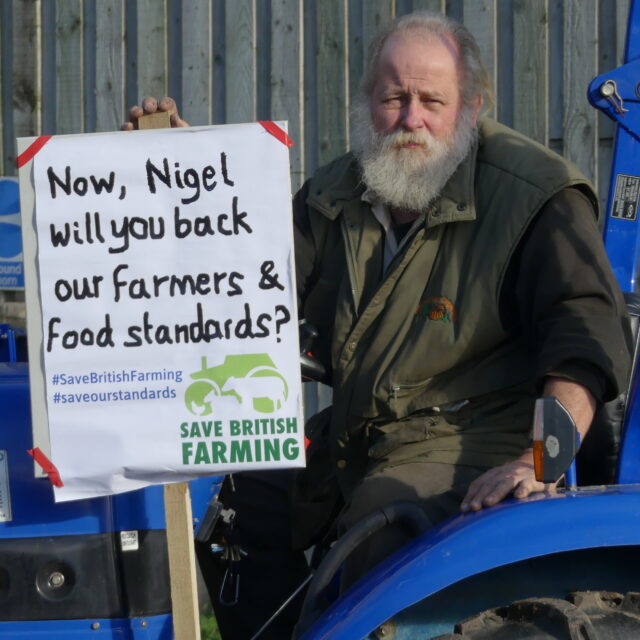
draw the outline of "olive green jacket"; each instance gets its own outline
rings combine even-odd
[[[349,153],[317,171],[305,190],[307,197],[296,212],[298,226],[297,261],[301,311],[306,320],[319,328],[323,341],[319,351],[332,372],[334,399],[330,430],[332,457],[342,490],[347,494],[362,475],[374,469],[419,459],[464,464],[488,468],[515,458],[527,444],[535,395],[534,355],[522,336],[508,333],[501,324],[498,301],[504,275],[511,257],[531,221],[552,195],[572,185],[583,189],[595,203],[596,198],[586,179],[570,164],[546,148],[491,120],[480,122],[478,143],[444,188],[441,195],[424,214],[424,221],[383,274],[384,230],[361,197],[365,186],[360,182],[357,161]]]

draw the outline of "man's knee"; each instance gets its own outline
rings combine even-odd
[[[399,500],[413,502],[422,508],[425,517],[420,519],[420,527],[425,530],[457,513],[468,484],[483,471],[470,467],[425,462],[421,463],[411,463],[387,469],[365,477],[355,490],[347,506],[341,515],[338,528],[340,536],[364,518]],[[374,533],[360,544],[345,564],[342,587],[346,588],[385,558],[415,537],[418,527],[405,521],[397,521]]]
[[[430,521],[434,524],[458,512],[460,503],[469,484],[484,471],[467,466],[427,462],[414,462],[385,469],[365,477],[355,490],[340,521],[347,527],[351,526],[362,517],[398,500],[405,500],[417,503],[423,508]]]

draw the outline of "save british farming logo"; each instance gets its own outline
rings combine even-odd
[[[303,456],[297,415],[281,415],[290,392],[287,383],[268,353],[228,355],[219,363],[209,368],[206,356],[202,356],[201,369],[191,374],[192,381],[185,393],[185,404],[188,411],[198,418],[180,422],[179,431],[182,465],[250,465],[270,463],[282,466]]]
[[[216,401],[225,396],[232,396],[240,406],[263,413],[273,413],[283,408],[289,392],[287,383],[268,354],[261,354],[243,354],[226,356],[222,363],[208,368],[206,355],[202,357],[201,369],[190,375],[194,381],[185,391],[185,405],[192,414],[199,416],[207,416],[216,413]]]
[[[419,316],[429,320],[447,322],[452,322],[456,320],[456,313],[454,305],[447,297],[430,297],[422,300],[419,305],[414,316]]]

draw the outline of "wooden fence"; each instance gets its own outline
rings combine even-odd
[[[592,77],[621,63],[629,0],[213,0],[3,0],[0,4],[0,36],[1,136],[0,175],[15,174],[15,138],[20,136],[114,130],[124,120],[125,106],[135,104],[143,95],[172,95],[180,105],[183,117],[194,125],[286,118],[294,145],[291,156],[293,189],[297,188],[315,168],[350,147],[349,105],[358,85],[367,46],[375,32],[392,17],[418,9],[441,11],[464,22],[476,36],[494,83],[496,103],[490,115],[557,150],[576,163],[606,194],[614,128],[590,108],[584,95]],[[4,301],[15,299],[15,294],[4,294]]]
[[[14,175],[16,136],[113,130],[124,120],[125,106],[136,103],[143,95],[173,95],[180,104],[183,116],[194,125],[267,119],[288,119],[295,145],[291,153],[294,188],[319,165],[349,147],[349,102],[357,87],[368,43],[379,27],[392,17],[419,8],[443,11],[465,23],[476,36],[493,79],[497,100],[493,114],[501,121],[545,143],[572,159],[596,182],[607,182],[612,130],[586,103],[585,92],[591,77],[621,62],[629,0],[341,0],[62,0],[4,0],[0,5],[1,156],[0,174]]]

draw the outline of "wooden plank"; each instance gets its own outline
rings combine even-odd
[[[304,108],[305,119],[304,134],[304,159],[305,177],[310,177],[318,166],[318,112],[317,67],[318,35],[316,5],[309,2],[303,2],[303,30],[305,35],[303,47]]]
[[[50,0],[44,0],[41,5],[41,12],[40,19],[43,26],[41,32],[40,67],[42,111],[41,116],[41,135],[55,134],[57,129],[57,84],[56,61],[57,34],[56,23],[56,4]]]
[[[138,84],[138,74],[137,70],[138,62],[137,49],[138,45],[137,40],[137,3],[124,1],[125,45],[125,53],[124,64],[125,68],[124,85],[124,101],[127,108],[139,103],[140,99]]]
[[[318,33],[317,72],[318,110],[318,160],[320,164],[326,163],[344,152],[347,148],[348,130],[347,114],[348,108],[347,65],[347,13],[346,0],[325,0],[316,5]]]
[[[224,123],[226,120],[226,105],[224,88],[226,84],[225,75],[226,50],[225,45],[225,0],[214,0],[212,4],[212,36],[213,40],[212,49],[213,60],[212,79],[213,92],[212,103],[212,120],[214,124]]]
[[[185,102],[183,94],[183,58],[185,45],[183,35],[184,30],[183,17],[183,4],[182,0],[167,0],[165,17],[166,23],[167,58],[167,95],[172,97],[182,112],[182,108]]]
[[[396,14],[396,8],[392,0],[351,0],[348,4],[348,88],[350,100],[357,95],[368,57],[369,49],[371,42],[376,35],[392,21]]]
[[[598,75],[614,69],[617,65],[617,41],[620,35],[617,30],[616,11],[612,10],[610,0],[599,0],[598,19],[599,44],[598,49],[599,58]],[[614,127],[614,122],[605,116],[600,115],[598,119],[599,131],[600,138],[609,138],[613,137]],[[602,163],[600,159],[599,164],[602,168]]]
[[[365,58],[371,41],[381,29],[385,28],[395,16],[394,5],[393,0],[369,0],[363,4],[363,11],[362,18],[363,28],[362,45]]]
[[[197,590],[197,579],[193,538],[192,510],[188,483],[182,482],[164,485],[164,498],[167,530],[166,528],[171,586],[172,611],[174,635],[175,640],[200,640],[200,629]]]
[[[381,29],[385,28],[395,16],[395,6],[391,0],[360,0],[356,2],[348,1],[348,73],[347,77],[349,104],[359,92],[360,84],[368,57],[371,42]]]
[[[413,4],[412,0],[396,0],[395,10],[397,16],[401,16],[413,11]]]
[[[549,100],[548,107],[549,119],[548,126],[549,146],[555,151],[562,154],[562,149],[564,134],[564,67],[563,63],[564,57],[564,0],[549,0],[548,4],[549,18],[548,43],[549,59],[549,76],[548,80],[549,92]]]
[[[616,20],[616,64],[613,66],[618,66],[623,65],[629,14],[631,5],[631,0],[616,0],[615,6]],[[609,2],[609,8],[611,8],[611,2]]]
[[[40,49],[41,39],[40,9],[39,2],[24,2],[20,0],[13,0],[12,6],[13,28],[13,56],[12,73],[13,121],[13,136],[18,137],[36,135],[40,133],[41,94],[40,75],[40,61],[38,53]],[[8,141],[13,151],[7,159],[7,167],[15,167],[15,152],[14,141]]]
[[[463,17],[465,25],[473,35],[477,42],[483,62],[491,79],[491,89],[497,100],[497,19],[496,0],[464,0],[463,9]],[[496,114],[496,106],[486,105],[486,114],[493,118]]]
[[[599,0],[599,62],[598,75],[610,71],[618,65],[618,43],[624,40],[626,22],[622,21],[618,24],[618,11],[620,3],[613,7],[610,0]],[[601,113],[597,112],[599,136],[598,159],[598,182],[597,186],[602,212],[606,209],[611,170],[613,140],[615,129],[615,125],[613,121]],[[604,224],[604,217],[601,217],[600,222]]]
[[[226,121],[230,123],[251,122],[256,120],[256,19],[255,0],[227,0],[225,4],[226,74]]]
[[[413,10],[425,10],[442,13],[446,13],[446,0],[413,0]]]
[[[598,39],[597,0],[564,0],[564,83],[564,139],[563,152],[564,156],[575,163],[593,182],[597,184],[597,148],[598,132],[596,111],[589,105],[586,96],[586,89],[593,77],[597,75],[598,59]]]
[[[548,17],[547,0],[515,0],[513,12],[514,48],[513,83],[514,105],[513,121],[515,129],[546,145],[548,141]]]
[[[83,131],[92,133],[97,131],[96,124],[96,98],[97,94],[96,77],[96,0],[83,0],[82,35],[82,47],[83,55],[82,62],[83,106],[84,112]]]
[[[271,96],[272,92],[271,81],[271,51],[272,37],[271,2],[263,2],[257,1],[255,5],[256,11],[256,120],[271,120]]]
[[[56,3],[56,133],[61,134],[78,133],[84,130],[84,110],[82,72],[83,47],[82,36],[82,7],[81,0],[68,0]]]
[[[497,7],[498,38],[500,45],[497,52],[498,61],[496,119],[508,126],[513,126],[513,53],[514,49],[513,34],[513,0],[502,0]]]
[[[156,129],[163,128],[171,128],[171,112],[165,111],[156,111],[158,112],[142,116],[138,120],[138,126],[140,130]]]
[[[271,10],[271,119],[276,120],[288,120],[288,132],[295,145],[290,149],[291,181],[293,193],[299,189],[304,179],[304,140],[303,136],[305,115],[304,110],[303,85],[303,0],[273,0]]]
[[[599,142],[598,153],[598,180],[597,189],[601,212],[599,221],[599,225],[602,231],[604,223],[610,185],[613,154],[613,140],[610,138],[601,138]]]
[[[612,6],[611,0],[598,0],[599,57],[599,66],[598,73],[603,73],[612,69],[618,65],[617,58],[617,46],[620,36],[619,27],[617,23],[617,12]]]
[[[463,22],[463,0],[447,0],[446,5],[446,14],[451,18],[459,22]]]
[[[198,0],[182,0],[182,95],[181,116],[193,125],[205,125],[211,123],[212,107],[212,60],[211,3]]]
[[[361,80],[363,75],[366,62],[367,51],[364,44],[363,4],[365,0],[350,0],[347,5],[348,15],[348,71],[347,75],[348,89],[348,93],[351,102],[359,93]]]
[[[123,0],[100,0],[96,5],[96,127],[97,131],[110,131],[117,130],[126,118],[126,107],[124,101],[124,13]]]
[[[166,13],[166,0],[137,0],[137,77],[139,100],[146,96],[164,97],[167,93],[168,84],[167,71]]]

